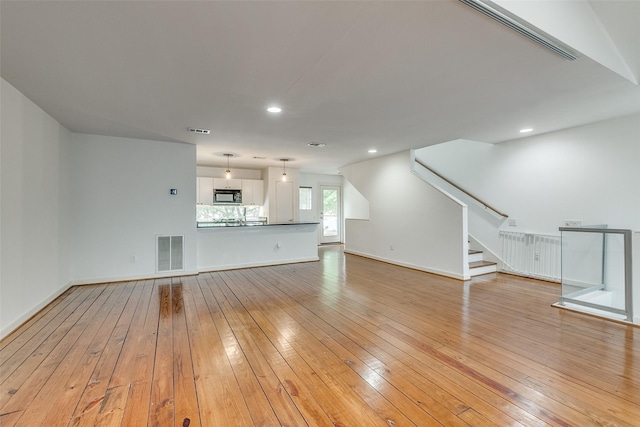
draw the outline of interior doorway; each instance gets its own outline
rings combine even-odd
[[[341,199],[341,187],[333,185],[320,185],[320,196],[321,200],[320,204],[321,210],[320,209],[321,226],[320,243],[341,243],[341,237],[342,214]]]

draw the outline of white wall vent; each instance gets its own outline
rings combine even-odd
[[[157,236],[157,272],[164,272],[184,270],[184,236],[180,235],[176,236],[163,235],[161,236]]]

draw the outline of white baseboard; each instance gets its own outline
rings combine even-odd
[[[346,253],[364,257],[391,264],[426,272],[435,274],[460,280],[470,280],[470,277],[465,277],[464,275],[441,270],[426,267],[402,262],[395,260],[377,256],[366,253],[361,252],[348,249],[344,248],[344,253]]]
[[[234,264],[220,265],[204,267],[198,268],[199,273],[220,271],[238,269],[246,268],[263,267],[288,264],[298,263],[319,261],[319,257],[311,257],[309,258],[303,258],[284,260],[264,262],[259,262]]]
[[[16,329],[28,321],[32,317],[74,285],[70,282],[65,285],[45,298],[15,320],[6,325],[2,325],[0,332],[0,339],[4,338]]]
[[[121,276],[113,276],[97,278],[75,280],[71,282],[71,286],[82,285],[99,284],[117,282],[140,280],[145,280],[181,276],[198,275],[198,270],[180,270],[182,271],[177,271],[157,273],[139,275]]]

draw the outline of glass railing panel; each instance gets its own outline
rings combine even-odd
[[[630,230],[610,229],[598,227],[570,228],[561,228],[561,282],[562,290],[560,304],[597,314],[608,313],[615,318],[631,321],[632,317],[631,273],[631,234]]]
[[[605,287],[603,290],[606,299],[602,303],[610,307],[620,310],[624,310],[626,301],[625,294],[625,236],[621,234],[605,234]]]
[[[565,298],[576,298],[604,287],[604,268],[603,264],[604,252],[604,235],[595,233],[583,232],[561,232],[562,244],[562,269],[561,273],[562,287],[562,296]]]

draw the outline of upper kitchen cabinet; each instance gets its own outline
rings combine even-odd
[[[197,177],[197,204],[204,205],[213,205],[213,200],[214,178],[202,177]]]
[[[215,189],[223,189],[242,190],[242,181],[244,180],[238,179],[215,178],[213,178],[213,185]]]
[[[243,205],[256,206],[262,206],[264,203],[264,182],[261,180],[256,180],[242,179],[242,195]]]

